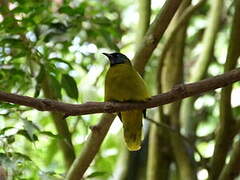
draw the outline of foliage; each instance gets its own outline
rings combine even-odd
[[[121,22],[120,12],[121,8],[114,2],[80,1],[33,1],[17,0],[15,1],[7,1],[1,6],[0,43],[0,89],[9,92],[13,92],[41,98],[43,97],[42,88],[42,84],[46,77],[49,77],[50,83],[55,87],[51,90],[57,99],[62,99],[69,102],[82,102],[87,99],[96,100],[102,100],[102,84],[102,73],[105,62],[102,57],[96,54],[97,50],[101,51],[105,48],[114,51],[119,51],[117,46],[121,47],[120,40],[124,31]],[[64,173],[63,164],[63,160],[57,147],[56,140],[63,138],[58,135],[48,115],[44,113],[38,113],[33,110],[9,104],[1,103],[1,146],[2,160],[0,164],[10,172],[17,179],[35,178],[53,176],[60,173]],[[97,116],[87,116],[80,118],[72,118],[69,121],[70,130],[75,138],[74,143],[79,152],[89,132],[89,126],[95,123]],[[106,174],[99,172],[88,174],[88,178]]]

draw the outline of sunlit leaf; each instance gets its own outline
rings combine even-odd
[[[34,139],[35,141],[34,136],[37,136],[34,134],[38,131],[40,131],[39,127],[31,121],[27,120],[23,120],[24,124],[24,128],[26,131],[31,140],[34,141]]]
[[[54,158],[55,158],[58,147],[58,139],[55,139],[55,138],[51,140],[49,145],[47,146],[48,152],[46,155],[46,159],[44,160],[46,164],[47,164],[51,163]]]
[[[72,64],[60,58],[50,58],[49,61],[61,62],[67,64],[71,70],[72,69],[73,69],[72,65],[70,65]]]
[[[27,155],[23,154],[19,152],[16,152],[12,153],[15,157],[23,159],[28,161],[32,161],[30,157]]]
[[[23,136],[30,141],[33,142],[38,140],[38,138],[34,133],[31,137],[26,130],[20,130],[16,133]]]
[[[4,134],[5,132],[6,131],[10,129],[13,129],[15,127],[6,127],[0,130],[0,134]]]
[[[102,99],[102,95],[98,96],[97,89],[90,89],[90,94],[86,81],[86,87],[82,84],[85,93],[81,93],[81,97],[79,97],[78,87],[80,86],[81,81],[77,81],[80,76],[83,80],[94,67],[103,66],[96,58],[96,48],[92,46],[94,44],[100,51],[104,48],[110,51],[118,51],[117,45],[122,48],[126,43],[122,40],[123,32],[120,27],[125,29],[124,33],[127,37],[127,29],[122,22],[122,13],[123,7],[114,1],[90,1],[86,0],[76,1],[43,1],[13,0],[9,2],[9,9],[5,11],[7,6],[0,6],[1,19],[0,28],[0,90],[21,95],[39,97],[42,90],[48,89],[41,98],[49,98],[60,100],[63,92],[66,96],[76,100],[80,99],[83,100],[87,96],[96,98],[96,100]],[[69,144],[68,137],[64,137],[61,133],[61,129],[55,127],[50,113],[46,112],[39,112],[23,106],[7,103],[0,102],[0,116],[1,124],[0,135],[2,139],[0,143],[0,163],[2,167],[7,168],[11,179],[64,179],[64,175],[55,172],[60,172],[65,173],[64,169],[66,153],[62,157],[62,152]],[[69,138],[73,140],[74,149],[78,152],[82,150],[85,141],[84,137],[89,131],[88,127],[96,122],[98,118],[94,116],[90,116],[84,119],[85,126],[81,125],[77,127],[77,123],[69,121],[69,127],[65,127],[73,136]],[[95,178],[106,179],[111,175],[102,171],[110,172],[109,166],[114,167],[112,159],[108,166],[100,158],[92,165],[95,172],[89,174],[88,178],[94,179]],[[97,85],[101,88],[105,73],[101,74]],[[27,117],[33,121],[24,120],[24,126],[21,130],[22,123],[19,119]],[[73,69],[79,73],[76,77],[71,75],[69,71]],[[59,140],[65,142],[66,147],[59,146]],[[29,59],[33,64],[31,69],[32,75],[29,71],[30,66]],[[39,127],[44,127],[44,131],[40,131]],[[99,168],[102,163],[105,168]],[[33,145],[39,138],[39,141]]]
[[[20,105],[8,103],[1,103],[0,101],[0,108],[5,109],[9,109],[18,107]]]

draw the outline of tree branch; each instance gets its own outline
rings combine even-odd
[[[168,26],[173,17],[180,5],[182,1],[183,0],[168,0],[161,9],[160,13],[157,15],[153,22],[150,26],[145,36],[144,37],[142,42],[138,47],[136,51],[135,55],[133,59],[134,65],[137,71],[141,74],[143,74],[145,65],[146,65],[153,51],[156,47],[161,38]]]
[[[199,1],[195,6],[191,5],[188,7],[186,9],[180,16],[174,25],[174,26],[171,30],[166,38],[166,41],[162,49],[161,48],[161,53],[159,58],[158,61],[162,63],[164,58],[165,58],[168,51],[172,44],[174,44],[175,38],[179,31],[179,30],[183,29],[180,27],[183,27],[196,10],[201,7],[201,5],[207,0],[199,0]]]
[[[231,153],[229,163],[225,165],[225,166],[222,171],[219,177],[219,180],[231,180],[238,176],[238,175],[240,171],[240,141],[238,140],[235,144]]]
[[[152,123],[156,125],[159,128],[163,128],[167,130],[169,132],[176,135],[187,143],[188,143],[191,148],[193,148],[193,149],[199,156],[202,161],[204,158],[200,152],[197,148],[190,140],[191,139],[189,139],[183,135],[178,131],[177,130],[172,128],[168,125],[164,123],[160,122],[158,122],[152,119],[147,117],[146,120],[147,120]]]
[[[153,108],[162,105],[170,103],[188,97],[198,95],[205,92],[229,85],[240,80],[240,68],[228,72],[211,78],[210,78],[194,83],[185,84],[178,85],[168,92],[153,96],[145,102],[89,102],[82,104],[72,104],[60,102],[54,100],[33,98],[28,96],[23,96],[4,92],[0,90],[0,101],[2,101],[17,104],[31,107],[41,111],[61,112],[68,116],[82,115],[86,114],[103,113],[111,113],[130,110],[136,109],[140,109]]]
[[[222,0],[214,0],[210,7],[210,10],[207,17],[207,21],[208,23],[205,29],[202,41],[201,43],[203,48],[196,62],[190,71],[189,80],[191,82],[196,82],[205,78],[209,66],[213,58],[215,44],[219,30],[219,26],[220,24],[224,1]],[[198,121],[194,120],[194,112],[195,114],[194,106],[195,98],[187,98],[189,99],[184,100],[182,105],[181,108],[181,116],[182,126],[185,132],[185,135],[189,137],[194,141],[195,133],[195,129],[198,125]]]
[[[103,114],[99,123],[91,128],[92,132],[90,136],[89,136],[83,149],[81,152],[81,155],[76,158],[68,172],[65,178],[67,180],[78,180],[82,178],[85,172],[89,166],[96,154],[99,150],[102,143],[115,117],[113,114]]]
[[[231,149],[234,138],[237,132],[236,126],[236,122],[234,118],[234,115],[232,111],[231,100],[232,88],[234,88],[230,85],[221,90],[220,103],[220,114],[219,123],[220,125],[216,135],[214,152],[211,161],[211,169],[209,179],[212,180],[219,179],[219,176],[223,169],[229,150]],[[229,43],[228,50],[227,59],[224,66],[224,72],[228,72],[236,67],[240,53],[239,51],[240,47],[239,43],[240,39],[239,35],[240,21],[239,17],[240,15],[240,0],[236,0],[234,4],[235,6],[235,12],[233,17],[231,30]]]
[[[191,5],[191,0],[185,0],[185,3],[181,5],[172,22],[169,28],[168,34],[170,35],[172,31],[177,25],[179,30],[176,34],[174,39],[166,52],[165,58],[161,60],[159,56],[158,62],[164,65],[159,64],[159,67],[162,67],[162,71],[160,76],[161,80],[162,91],[165,92],[169,90],[176,84],[183,82],[183,62],[185,49],[186,39],[186,32],[188,25],[188,18],[186,18],[186,12],[189,12],[189,5]],[[196,163],[194,157],[194,152],[193,148],[186,143],[176,134],[170,133],[172,134],[167,133],[169,134],[170,145],[173,155],[172,155],[178,170],[179,174],[179,180],[197,180],[196,173],[197,169],[196,168]],[[165,119],[170,125],[172,127],[178,131],[180,131],[180,111],[181,101],[177,101],[163,107],[163,111]],[[182,22],[181,26],[178,25],[179,22]],[[161,149],[161,145],[157,148]],[[184,19],[185,19],[183,23],[182,17]]]

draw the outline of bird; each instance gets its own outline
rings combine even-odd
[[[149,94],[146,83],[140,75],[135,69],[132,65],[128,57],[120,53],[117,52],[113,53],[102,53],[107,57],[110,62],[110,66],[107,72],[105,79],[105,90],[104,100],[105,102],[109,101],[116,102],[141,102],[145,101],[149,98]],[[124,139],[126,144],[129,151],[137,151],[141,149],[142,135],[142,120],[146,115],[146,110],[128,110],[130,111],[119,112],[118,115],[123,125],[123,129]]]

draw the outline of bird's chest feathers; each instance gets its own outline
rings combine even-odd
[[[135,76],[134,71],[131,66],[123,64],[119,64],[121,65],[118,65],[111,67],[107,75],[106,83],[113,89],[118,92],[118,91],[122,91],[120,90],[121,88],[124,92],[125,91],[131,87],[136,79],[134,79]]]
[[[105,92],[106,100],[129,101],[127,100],[142,100],[145,94],[145,90],[143,93],[143,83],[140,79],[140,77],[134,69],[130,66],[126,64],[120,64],[110,68],[108,72],[106,77]]]

